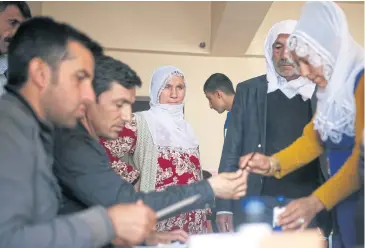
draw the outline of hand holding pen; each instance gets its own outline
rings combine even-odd
[[[240,158],[239,162],[239,166],[240,168],[249,172],[252,173],[260,174],[266,176],[274,176],[275,173],[280,169],[279,165],[279,161],[274,157],[265,156],[265,155],[255,152],[244,155]]]

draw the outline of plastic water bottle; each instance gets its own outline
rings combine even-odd
[[[271,234],[272,230],[271,226],[265,222],[265,210],[266,208],[264,202],[261,198],[255,197],[246,197],[242,202],[242,210],[244,218],[244,222],[238,228],[238,234],[242,242],[240,243],[245,243],[245,246],[252,248],[258,248],[263,238]]]
[[[247,197],[241,201],[241,206],[244,219],[244,223],[259,223],[264,222],[265,207],[265,203],[264,202],[261,198],[257,197]]]
[[[277,201],[277,205],[273,210],[273,224],[272,222],[273,230],[276,231],[282,231],[282,227],[276,224],[278,220],[278,216],[285,211],[285,197],[283,196],[277,196],[276,201]]]

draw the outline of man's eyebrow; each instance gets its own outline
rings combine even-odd
[[[120,99],[116,99],[112,102],[119,102],[123,104],[127,103],[128,104],[132,104],[130,105],[134,104],[132,102],[128,100],[123,98],[118,98]]]
[[[74,55],[67,50],[66,50],[63,55],[62,54],[61,60],[71,60],[76,58],[78,57]]]

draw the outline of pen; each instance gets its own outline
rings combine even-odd
[[[256,153],[257,152],[253,152],[246,164],[242,169],[243,171],[247,166],[249,161],[252,160]]]
[[[197,201],[200,197],[200,194],[187,198],[183,200],[173,204],[165,208],[158,211],[157,214],[157,219],[160,219],[166,216],[167,215],[172,213],[182,208],[192,204]]]

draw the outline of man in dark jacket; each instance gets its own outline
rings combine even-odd
[[[241,156],[251,152],[259,152],[271,155],[284,148],[300,137],[304,126],[311,120],[315,110],[315,101],[314,97],[315,85],[310,81],[299,76],[296,65],[294,64],[290,54],[286,48],[286,41],[296,24],[296,21],[289,20],[275,24],[270,31],[265,42],[265,53],[267,69],[267,74],[249,80],[238,84],[233,106],[231,112],[231,120],[229,124],[222,154],[219,171],[235,171],[238,166],[238,161]],[[267,223],[272,224],[273,208],[278,204],[276,200],[277,196],[284,195],[288,201],[308,195],[324,181],[323,173],[328,173],[324,163],[322,172],[319,160],[314,160],[310,164],[280,180],[273,178],[266,178],[253,174],[249,175],[247,196],[261,196],[265,201],[267,209],[265,215]],[[241,205],[239,201],[233,201],[216,199],[217,224],[221,232],[232,231],[235,226],[242,224]],[[328,232],[327,223],[331,226],[331,220],[326,217],[324,223],[313,223],[314,226],[320,226]]]

